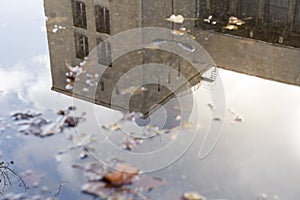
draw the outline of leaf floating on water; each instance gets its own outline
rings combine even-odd
[[[183,196],[184,200],[205,200],[207,199],[196,192],[185,192]]]
[[[19,133],[20,132],[26,135],[34,135],[39,136],[42,132],[44,127],[50,123],[49,121],[41,117],[37,117],[39,118],[35,118],[30,122],[26,124],[20,124],[21,128],[19,129]]]
[[[139,138],[132,137],[128,137],[128,139],[127,137],[123,143],[122,142],[123,149],[129,150],[130,151],[134,149],[136,147],[142,144],[143,142],[143,140]]]
[[[76,127],[79,121],[79,118],[71,116],[69,116],[65,119],[64,124],[64,126],[67,127]]]
[[[183,49],[192,53],[196,50],[195,47],[187,43],[178,42],[177,45],[178,43],[178,47],[179,46]]]
[[[240,25],[246,24],[244,23],[246,22],[234,16],[231,16],[228,21],[229,24],[241,26]]]
[[[211,21],[213,17],[211,14],[209,17],[203,20],[203,21],[207,23],[211,23]]]
[[[79,155],[80,160],[81,159],[84,159],[88,157],[89,156],[87,151],[82,151]]]
[[[27,135],[33,135],[43,137],[49,136],[62,132],[65,128],[69,128],[76,127],[82,117],[75,117],[69,116],[70,112],[73,108],[75,109],[75,107],[70,107],[68,110],[60,110],[57,114],[59,115],[58,116],[55,122],[51,122],[51,121],[41,116],[43,114],[28,115],[28,113],[25,114],[27,115],[21,115],[19,112],[11,116],[17,119],[28,119],[28,121],[21,123],[17,124],[20,128],[19,127],[19,132],[24,134]]]
[[[175,118],[176,121],[180,121],[182,119],[181,115],[177,115]]]
[[[41,115],[41,113],[36,113],[29,111],[25,112],[17,112],[12,114],[11,116],[13,119],[13,120],[17,121],[24,120],[28,120],[36,117]]]
[[[267,200],[268,199],[268,195],[266,193],[262,193],[258,195],[258,200]]]
[[[184,17],[181,15],[176,15],[172,14],[169,18],[165,19],[165,20],[175,23],[181,23],[181,25],[184,21]]]
[[[145,90],[145,87],[135,87],[131,86],[133,87],[126,88],[122,90],[121,90],[120,94],[122,95],[131,94],[129,95],[136,94],[143,94]]]
[[[223,27],[223,29],[230,30],[237,30],[238,28],[238,26],[234,25],[227,25]]]
[[[70,84],[67,84],[65,87],[66,90],[72,90],[73,88],[74,87]]]
[[[221,121],[223,120],[219,117],[214,117],[213,120],[216,121]]]
[[[133,179],[139,174],[140,170],[132,167],[126,164],[121,163],[117,163],[119,164],[116,164],[115,169],[112,173],[109,173],[104,176],[104,179],[108,181],[111,184],[115,186],[120,186],[132,183]]]
[[[69,111],[73,111],[77,109],[76,108],[75,106],[72,106],[68,107],[68,109]]]
[[[237,115],[234,120],[234,121],[239,122],[240,122],[244,121],[243,117],[241,115]]]
[[[212,111],[214,109],[214,105],[212,103],[208,103],[207,105]]]
[[[109,131],[114,131],[121,130],[121,125],[119,123],[115,123],[115,124],[107,126],[108,125],[104,125],[101,127]]]
[[[195,124],[194,124],[190,122],[186,121],[181,124],[181,128],[186,128],[190,129],[195,128]]]

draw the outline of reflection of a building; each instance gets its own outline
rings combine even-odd
[[[114,2],[110,1],[84,0],[45,0],[45,11],[48,18],[47,25],[53,85],[53,90],[57,91],[91,101],[104,106],[111,107],[121,110],[126,110],[127,106],[125,101],[114,101],[111,99],[113,95],[117,95],[122,100],[122,96],[130,95],[129,108],[130,111],[138,111],[147,114],[152,106],[158,104],[164,104],[178,93],[190,90],[190,87],[196,85],[203,79],[202,74],[212,66],[208,66],[201,72],[197,71],[184,59],[165,51],[153,49],[143,49],[131,52],[119,58],[112,62],[111,52],[112,48],[109,42],[102,42],[110,36],[131,29],[150,25],[156,20],[152,18],[160,18],[153,25],[169,28],[173,25],[164,21],[165,13],[157,12],[164,16],[153,16],[150,8],[146,5],[151,5],[151,1],[122,1]],[[73,66],[79,65],[97,45],[99,45],[96,49],[97,58],[92,67],[102,68],[106,65],[106,68],[97,84],[97,90],[95,98],[84,92],[87,89],[85,83],[85,76],[80,77],[82,84],[77,84],[77,89],[75,94],[65,88],[66,84],[66,75],[67,70],[64,63],[68,63]],[[157,63],[171,67],[173,70],[162,69],[153,73],[146,68],[131,75],[131,77],[126,83],[119,86],[117,83],[123,76],[136,66],[148,64],[149,63]],[[143,91],[140,90],[130,91],[131,86],[139,84],[132,77],[139,77],[143,79],[151,78],[155,79],[156,84],[148,84],[143,87]],[[180,82],[181,78],[187,80],[186,82]],[[166,5],[161,9],[166,9]]]

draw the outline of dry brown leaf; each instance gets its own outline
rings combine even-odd
[[[104,178],[106,180],[111,184],[115,186],[120,186],[125,185],[131,183],[133,179],[137,176],[140,170],[132,167],[126,164],[120,163],[118,163],[115,167],[115,171],[114,171],[111,173],[105,175]]]

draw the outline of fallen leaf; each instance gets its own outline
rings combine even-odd
[[[235,25],[229,25],[231,24],[224,26],[223,28],[227,30],[236,30],[239,28]]]
[[[246,22],[234,16],[231,16],[228,21],[229,24],[241,26],[240,25],[246,24],[244,23]]]
[[[115,186],[120,186],[128,184],[132,182],[134,178],[138,175],[140,170],[132,167],[126,164],[121,163],[117,163],[119,164],[116,164],[115,169],[112,173],[109,173],[104,176],[105,181],[106,180],[111,184]]]
[[[67,127],[76,127],[79,121],[79,118],[71,116],[69,116],[65,119],[64,124],[64,126]]]
[[[122,144],[124,150],[125,149],[130,151],[132,150],[136,147],[142,144],[143,142],[143,140],[139,138],[131,137],[127,137],[129,138],[126,138]]]
[[[29,111],[25,112],[17,112],[12,114],[11,116],[15,121],[24,120],[28,120],[36,117],[41,115],[41,113],[36,113]]]
[[[242,116],[241,115],[237,115],[234,120],[234,121],[238,122],[242,122],[244,120]]]
[[[194,124],[190,122],[186,121],[181,124],[181,128],[189,128],[187,129],[195,128],[195,124]]]
[[[104,125],[101,127],[109,131],[116,131],[121,129],[121,125],[119,123],[115,123],[115,124],[107,126],[108,125]]]
[[[198,192],[185,192],[183,196],[184,200],[206,200],[206,198],[205,198],[197,193]]]
[[[172,14],[169,18],[165,19],[165,20],[175,23],[181,23],[181,25],[184,21],[184,17],[181,15],[176,15]]]

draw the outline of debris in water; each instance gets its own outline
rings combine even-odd
[[[134,168],[126,164],[122,163],[118,163],[117,165],[116,163],[115,169],[113,172],[105,174],[103,178],[111,184],[115,186],[120,186],[132,183],[133,179],[139,174],[140,170],[136,168]]]
[[[65,119],[64,123],[64,127],[76,127],[78,123],[80,118],[71,116],[69,116]]]
[[[66,90],[72,90],[73,88],[74,87],[70,84],[67,84],[65,87]]]
[[[208,103],[207,105],[212,111],[214,109],[214,105],[212,103]]]
[[[258,200],[267,200],[268,199],[268,195],[266,193],[262,193],[258,195]]]
[[[238,25],[239,26],[245,24],[245,21],[242,20],[234,16],[231,16],[228,21],[228,24],[233,25]]]
[[[229,24],[229,25],[224,26],[223,28],[227,30],[237,30],[238,28],[238,26]]]
[[[177,115],[175,118],[176,121],[180,121],[182,119],[181,115]]]
[[[213,17],[211,14],[207,19],[204,19],[204,22],[209,23],[211,23],[211,21]]]
[[[284,40],[283,36],[279,36],[279,41],[277,41],[281,44],[282,44]]]
[[[172,136],[171,134],[171,139],[174,140],[178,139],[177,138],[177,134],[173,134]]]
[[[196,192],[185,192],[183,196],[184,200],[205,200],[207,199]]]
[[[18,125],[22,127],[19,130],[19,132],[24,134],[27,135],[32,135],[39,136],[42,132],[44,127],[50,123],[50,121],[41,117],[37,117],[30,121],[32,122],[28,122],[21,124]]]
[[[136,147],[142,144],[143,142],[143,140],[139,138],[133,137],[130,137],[126,138],[122,144],[123,149],[131,151],[132,150]]]
[[[55,122],[50,122],[52,121],[41,116],[43,114],[28,114],[27,112],[25,116],[24,113],[17,113],[11,116],[16,120],[26,119],[26,121],[21,123],[16,124],[21,128],[19,128],[19,132],[24,134],[27,135],[33,135],[43,137],[50,136],[58,133],[63,132],[64,128],[72,128],[77,126],[79,122],[84,118],[80,117],[76,117],[70,116],[70,111],[71,111],[76,108],[74,107],[70,107],[66,110],[60,110],[57,114],[58,116]]]
[[[132,87],[134,86],[121,90],[120,94],[122,95],[131,94],[135,94],[133,93],[138,94],[142,94],[145,90],[146,92],[145,87]]]
[[[223,120],[219,117],[214,117],[213,120],[216,121],[221,121]]]
[[[85,151],[83,151],[79,154],[79,158],[82,159],[84,159],[88,157],[88,152],[84,150]]]
[[[164,39],[156,39],[152,41],[152,44],[157,45],[166,44],[168,41]]]
[[[60,30],[63,30],[67,28],[63,26],[54,25],[54,29],[53,27],[52,32],[55,33],[60,32]]]
[[[112,125],[102,125],[102,128],[107,130],[110,131],[114,131],[121,130],[121,125],[118,123],[116,123]]]
[[[185,20],[183,16],[181,15],[176,15],[172,14],[169,18],[165,19],[166,20],[174,23],[178,23],[182,24],[184,21]]]
[[[179,46],[184,50],[188,51],[192,53],[196,50],[195,47],[187,43],[177,42],[178,46]]]
[[[237,115],[234,120],[234,121],[238,122],[242,122],[244,120],[242,116],[241,115]]]
[[[14,118],[12,119],[16,121],[23,120],[28,120],[32,118],[34,118],[41,115],[41,113],[37,113],[30,111],[26,111],[28,112],[17,112],[12,114],[11,117]]]
[[[186,128],[191,129],[195,128],[195,124],[194,124],[190,122],[186,121],[181,124],[181,128]]]
[[[237,112],[232,108],[228,108],[228,111],[232,114],[236,114]]]
[[[179,36],[183,36],[185,33],[181,31],[177,30],[172,30],[171,34],[172,33],[174,35]]]

